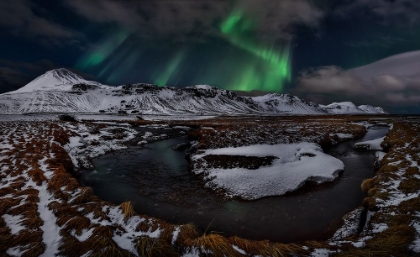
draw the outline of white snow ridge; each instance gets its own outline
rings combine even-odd
[[[94,112],[111,113],[175,115],[219,115],[223,114],[234,115],[262,115],[327,114],[331,113],[352,114],[361,113],[376,114],[385,113],[381,108],[365,105],[357,107],[348,103],[341,103],[325,106],[305,101],[297,97],[286,94],[270,94],[260,97],[241,97],[232,92],[207,85],[199,85],[183,88],[159,87],[155,85],[142,83],[125,85],[116,87],[103,85],[97,82],[86,80],[66,69],[59,69],[46,72],[20,89],[0,95],[0,114],[14,114],[48,112],[67,112],[90,113]]]

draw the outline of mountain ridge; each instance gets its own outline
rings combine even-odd
[[[182,115],[199,115],[208,114],[212,115],[223,114],[231,115],[254,114],[270,115],[319,114],[376,114],[385,113],[382,108],[368,105],[356,106],[352,103],[334,103],[326,106],[304,101],[298,97],[287,94],[271,93],[262,96],[252,97],[238,96],[234,92],[207,85],[198,85],[182,88],[162,87],[152,84],[140,83],[117,86],[109,86],[93,81],[88,81],[66,69],[61,69],[49,71],[38,77],[20,89],[0,95],[0,113],[12,114],[34,112],[84,112],[127,113]]]

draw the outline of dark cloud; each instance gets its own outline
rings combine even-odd
[[[417,106],[420,101],[420,78],[404,78],[393,75],[383,74],[372,77],[366,81],[362,81],[362,79],[348,71],[343,70],[335,66],[328,66],[312,70],[308,70],[301,73],[297,81],[296,93],[304,96],[310,100],[314,101],[316,100],[325,103],[333,101],[352,101],[358,104],[374,104],[389,109],[397,105],[401,107],[410,107]]]
[[[298,86],[297,90],[304,92],[318,93],[339,94],[347,94],[356,95],[360,93],[363,89],[362,82],[358,78],[336,66],[327,66],[312,70],[308,70],[302,71],[297,81]]]
[[[92,1],[75,0],[65,2],[80,15],[91,21],[99,23],[116,23],[144,37],[166,37],[177,40],[194,39],[200,39],[208,35],[219,36],[219,24],[235,10],[240,10],[256,20],[258,24],[258,34],[264,39],[290,39],[292,35],[292,29],[294,25],[301,24],[311,26],[317,26],[324,14],[309,0],[284,0],[280,1],[264,0],[260,1],[246,0],[237,1],[225,0],[203,0],[199,1],[193,0],[180,1],[176,0],[158,1],[116,1],[108,0],[102,1],[96,0]]]
[[[33,9],[35,4],[26,0],[2,0],[0,3],[0,26],[6,28],[19,37],[34,37],[43,42],[48,42],[49,39],[54,40],[50,42],[57,44],[59,40],[61,43],[69,43],[77,37],[77,33],[53,21],[49,20],[34,13]]]
[[[258,1],[250,0],[244,0],[242,1],[237,1],[237,5],[253,15],[252,16],[257,18],[259,22],[259,34],[264,37],[277,39],[278,38],[290,40],[294,37],[293,29],[295,25],[305,25],[311,27],[318,27],[321,21],[324,16],[324,12],[317,8],[312,1],[304,0],[285,0],[281,1],[263,0]]]
[[[395,23],[397,21],[407,21],[413,24],[420,21],[420,1],[416,0],[396,0],[392,1],[388,0],[356,0],[354,1],[349,1],[349,3],[341,6],[335,10],[336,14],[343,17],[350,17],[356,13],[362,13],[367,12],[383,19],[383,21]]]

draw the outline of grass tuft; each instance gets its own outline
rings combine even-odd
[[[366,193],[368,193],[369,189],[373,188],[375,184],[375,179],[373,178],[368,178],[363,181],[361,185],[361,189]]]
[[[187,240],[197,238],[199,235],[197,229],[195,225],[191,223],[187,224],[181,225],[176,242],[177,245],[185,245],[187,241]]]
[[[120,206],[124,215],[124,221],[126,222],[132,217],[136,215],[136,214],[133,209],[132,205],[130,201],[125,201],[127,202],[123,202]]]
[[[193,239],[186,239],[186,245],[191,248],[193,247],[199,249],[200,253],[204,254],[210,250],[214,256],[243,256],[234,249],[230,241],[226,238],[220,235],[216,234],[205,234],[200,237]]]
[[[147,236],[140,236],[136,241],[135,246],[137,251],[140,256],[145,257],[165,256],[166,257],[176,257],[180,256],[177,252],[173,246],[166,241],[162,239],[158,238],[151,238]]]

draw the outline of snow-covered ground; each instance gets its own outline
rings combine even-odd
[[[381,145],[385,137],[380,137],[382,138],[379,138],[362,142],[359,142],[355,144],[354,148],[359,149],[371,150],[382,151],[383,149]]]
[[[244,199],[253,200],[264,197],[284,194],[302,187],[305,183],[310,181],[319,183],[331,181],[338,177],[339,171],[343,170],[344,166],[343,162],[329,155],[323,153],[322,149],[317,145],[313,143],[300,143],[296,144],[256,145],[233,148],[210,149],[202,153],[195,155],[192,159],[202,168],[194,169],[194,172],[198,174],[204,174],[207,180],[206,186],[214,188],[223,188],[228,196],[238,196]],[[271,165],[259,167],[257,170],[242,168],[225,169],[209,167],[203,158],[209,155],[249,156],[264,157],[277,157],[273,161]]]
[[[62,167],[68,152],[73,163],[80,163],[82,156],[96,156],[108,150],[123,148],[124,143],[135,136],[136,132],[124,124],[112,123],[76,123],[40,120],[13,120],[4,119],[0,123],[0,225],[0,252],[15,256],[65,256],[69,255],[84,256],[104,254],[122,256],[128,255],[141,256],[143,249],[164,243],[163,248],[178,252],[181,256],[198,256],[217,252],[209,242],[222,242],[225,252],[234,253],[228,256],[275,256],[281,244],[255,242],[259,248],[246,248],[250,241],[245,241],[240,245],[240,239],[220,237],[220,241],[209,241],[217,237],[213,234],[186,236],[185,231],[188,226],[177,226],[143,216],[131,215],[121,206],[116,206],[100,200],[87,188],[82,188]],[[362,256],[374,253],[378,256],[416,256],[420,251],[420,222],[419,207],[420,156],[417,136],[420,132],[420,122],[394,126],[391,137],[384,138],[391,148],[388,153],[378,152],[377,156],[381,163],[380,170],[372,180],[363,206],[346,216],[342,227],[333,238],[320,244],[293,244],[285,255],[314,256],[327,256],[341,252]],[[259,173],[268,175],[284,168],[301,169],[317,168],[314,178],[333,179],[340,165],[335,158],[325,155],[316,144],[304,142],[289,144],[258,145],[254,144],[203,150],[192,157],[197,161],[213,155],[250,156],[260,157],[275,156],[271,164],[254,170],[234,169],[215,170],[214,179],[231,186],[232,190],[243,190],[232,183],[229,172],[238,176],[245,174],[250,177]],[[224,131],[231,141],[240,142],[241,133],[236,130]],[[350,131],[326,131],[327,135],[348,139]],[[362,211],[366,209],[366,222],[358,232]],[[308,132],[307,128],[289,127],[291,133]],[[293,177],[289,183],[297,184],[305,179]],[[332,166],[328,173],[321,170],[322,165]],[[220,131],[213,128],[204,129],[210,134]],[[244,127],[242,131],[251,133],[252,127]],[[210,167],[201,166],[205,172],[212,172]],[[305,139],[311,138],[315,141],[320,135],[313,137],[306,135]],[[323,129],[318,126],[311,133]],[[248,183],[248,177],[244,176],[244,183]],[[390,255],[383,251],[393,251]],[[289,244],[282,249],[289,249]],[[69,136],[68,142],[64,135]]]

